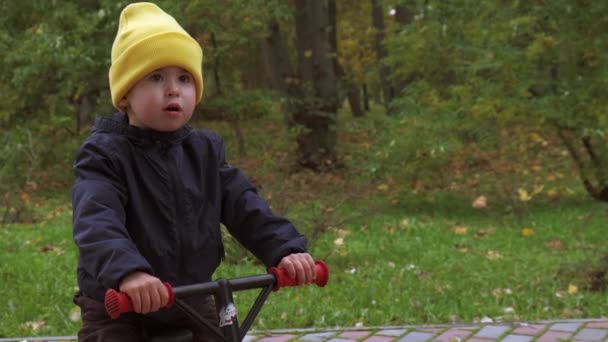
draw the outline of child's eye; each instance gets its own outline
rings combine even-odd
[[[162,75],[158,73],[155,73],[150,76],[150,80],[155,81],[161,81],[162,79]]]
[[[179,80],[182,82],[187,83],[191,81],[191,79],[190,75],[184,74],[179,77]]]

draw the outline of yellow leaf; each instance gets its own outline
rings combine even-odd
[[[502,255],[497,251],[489,250],[486,254],[486,258],[490,260],[497,260],[502,258]]]
[[[481,209],[487,207],[487,199],[486,197],[482,195],[475,199],[472,204],[472,207],[476,209]]]
[[[81,320],[81,312],[80,307],[76,306],[74,306],[70,311],[69,313],[69,317],[71,321],[77,322]]]
[[[578,287],[576,285],[570,284],[568,286],[568,291],[567,289],[568,294],[576,294],[578,291]]]
[[[520,201],[525,202],[531,200],[532,198],[525,189],[520,188],[516,191],[518,191],[518,193]]]
[[[453,230],[454,234],[459,235],[463,235],[467,233],[468,227],[464,226],[457,225],[453,227]]]
[[[529,237],[535,235],[535,230],[531,228],[526,227],[521,230],[521,235],[525,237]]]
[[[390,187],[386,184],[382,184],[378,186],[377,189],[381,191],[387,191],[389,188]]]

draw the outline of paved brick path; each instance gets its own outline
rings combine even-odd
[[[372,342],[493,342],[554,342],[561,341],[584,342],[608,342],[608,318],[601,319],[552,321],[544,321],[532,323],[504,323],[482,324],[443,325],[372,327],[327,329],[323,330],[309,329],[277,330],[265,332],[259,331],[253,331],[245,337],[245,342],[285,342],[290,341],[319,342],[353,342],[357,341]],[[25,338],[0,339],[0,342],[43,342],[76,341],[74,336],[67,337]]]

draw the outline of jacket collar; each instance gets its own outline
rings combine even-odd
[[[147,129],[143,129],[135,126],[129,125],[127,115],[120,112],[118,112],[109,117],[97,117],[92,131],[102,131],[120,134],[125,136],[134,141],[142,143],[152,143],[160,141],[171,143],[176,143],[180,142],[192,132],[192,128],[187,125],[173,132],[163,132]]]

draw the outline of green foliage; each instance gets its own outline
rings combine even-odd
[[[112,0],[94,1],[48,1],[29,0],[18,2],[1,2],[0,7],[0,49],[8,53],[0,54],[0,128],[4,129],[0,137],[9,153],[2,156],[1,190],[11,189],[6,193],[16,194],[26,179],[40,183],[62,182],[71,175],[69,169],[74,152],[81,138],[80,131],[88,130],[94,115],[103,115],[113,110],[109,96],[108,73],[112,43],[116,33],[120,11],[128,4]],[[237,118],[260,117],[269,107],[269,96],[251,86],[260,84],[257,38],[264,34],[267,19],[271,16],[284,20],[290,13],[283,1],[233,1],[230,6],[214,1],[199,0],[186,3],[167,1],[157,3],[175,17],[203,46],[205,54],[205,73],[206,95],[217,93],[232,94],[218,100],[232,112],[239,113]],[[25,132],[31,136],[29,154],[20,154],[26,137]],[[36,165],[27,160],[33,153],[38,157]],[[57,173],[54,180],[47,177],[53,172]],[[16,196],[11,202],[19,201]]]
[[[568,128],[580,139],[592,128],[604,136],[608,128],[604,112],[607,104],[608,59],[604,53],[608,48],[608,3],[590,1],[574,3],[569,1],[539,2],[462,1],[446,1],[419,2],[411,9],[415,14],[413,22],[387,40],[389,56],[385,61],[393,67],[395,81],[412,80],[391,105],[396,107],[408,124],[419,128],[413,135],[396,141],[400,149],[409,150],[408,154],[429,156],[440,147],[449,154],[475,149],[514,152],[529,138],[527,134],[504,135],[504,131],[521,131],[518,127],[531,131],[541,131],[547,136],[553,135],[555,127]],[[419,164],[419,169],[432,168],[433,164]],[[603,138],[596,145],[605,145],[607,141]],[[595,167],[606,169],[605,163]]]

